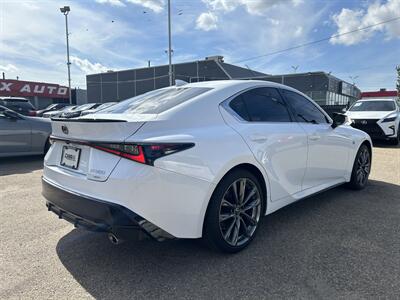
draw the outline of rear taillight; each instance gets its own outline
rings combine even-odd
[[[37,112],[33,110],[30,110],[28,113],[29,116],[36,116],[37,114]]]
[[[122,157],[128,159],[144,164],[153,165],[155,160],[158,158],[188,149],[195,145],[192,143],[168,143],[146,144],[132,144],[102,143],[89,143],[90,146],[99,150],[114,154]]]

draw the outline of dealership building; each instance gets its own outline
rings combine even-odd
[[[69,91],[68,87],[51,83],[26,81],[11,79],[0,79],[0,97],[21,97],[29,99],[32,104],[38,109],[44,108],[53,103],[69,103]],[[77,89],[72,89],[72,104],[82,104],[87,102],[85,90]]]
[[[344,81],[328,73],[322,72],[297,73],[293,74],[273,75],[263,73],[231,64],[225,63],[222,56],[212,56],[201,60],[176,64],[172,65],[174,79],[189,82],[236,79],[254,79],[277,82],[290,86],[297,89],[306,94],[321,105],[345,105],[349,102],[353,102],[360,98],[361,93],[359,89],[354,85]],[[144,68],[132,69],[87,75],[87,94],[88,102],[98,102],[121,101],[144,93],[149,91],[168,86],[169,84],[168,69],[168,65],[161,65]]]

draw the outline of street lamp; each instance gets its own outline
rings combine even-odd
[[[351,80],[353,85],[355,85],[355,81],[358,77],[359,79],[359,76],[349,76],[349,77]]]
[[[69,103],[72,104],[71,89],[71,81],[70,68],[71,62],[70,64],[69,49],[69,42],[68,23],[68,18],[67,18],[69,11],[70,13],[70,8],[69,6],[65,6],[60,8],[61,13],[64,14],[65,18],[66,32],[66,37],[67,55],[67,59],[68,77],[69,97]]]
[[[171,34],[171,5],[170,0],[168,0],[168,46],[169,44],[168,51],[169,69],[169,73],[168,71],[169,77],[169,85],[172,86],[173,84],[173,80],[172,61],[172,44],[171,39],[172,41]]]

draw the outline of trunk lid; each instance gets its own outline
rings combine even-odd
[[[95,115],[86,118],[68,119],[57,119],[52,121],[52,137],[54,137],[54,142],[45,159],[46,166],[52,166],[62,172],[71,176],[77,176],[86,179],[98,181],[106,181],[114,168],[120,160],[119,156],[96,149],[85,144],[85,142],[109,142],[122,143],[129,137],[139,130],[146,121],[133,121],[113,115],[111,118],[110,115],[104,116]]]

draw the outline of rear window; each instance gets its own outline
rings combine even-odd
[[[191,87],[187,88],[183,87],[178,88],[166,88],[153,91],[128,99],[103,110],[102,113],[113,113],[120,114],[118,113],[139,114],[156,114],[161,113],[208,91],[212,88],[203,88]]]
[[[16,100],[18,101],[13,100],[11,101],[7,100],[3,100],[2,103],[3,105],[12,110],[18,110],[22,109],[27,110],[35,110],[34,106],[29,102],[25,100]]]

